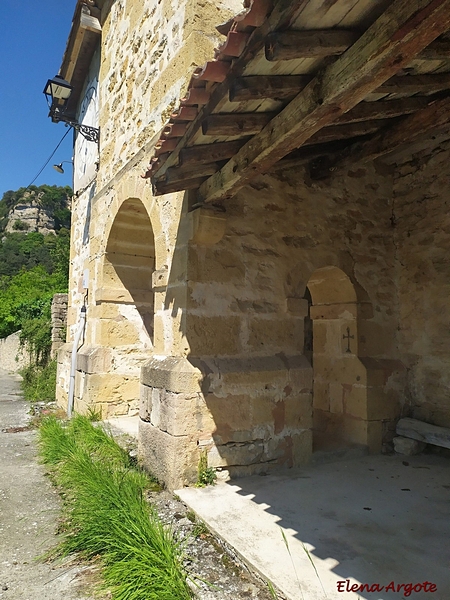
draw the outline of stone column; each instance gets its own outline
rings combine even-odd
[[[51,352],[51,358],[56,358],[57,351],[65,342],[67,322],[67,318],[68,294],[55,294],[52,299],[51,312],[52,327],[51,336],[52,341]]]

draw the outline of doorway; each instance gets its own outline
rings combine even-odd
[[[313,367],[313,451],[332,451],[359,445],[367,446],[367,396],[366,371],[358,357],[357,298],[354,286],[347,275],[339,268],[330,266],[318,269],[311,276],[308,282],[306,298],[310,297],[309,318],[312,324],[312,333],[309,341],[305,338],[305,352],[311,353],[311,363]],[[307,321],[305,331],[308,331]]]

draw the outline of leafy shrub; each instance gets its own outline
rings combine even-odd
[[[19,219],[16,219],[13,225],[13,229],[17,231],[24,231],[28,230],[29,226],[28,224],[23,221]]]
[[[22,369],[21,374],[23,378],[21,383],[25,399],[31,402],[50,402],[55,400],[56,378],[56,373],[57,365],[56,361],[50,361],[46,366],[42,367],[32,364]]]

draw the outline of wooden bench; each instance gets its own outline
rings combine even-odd
[[[396,429],[396,433],[400,436],[413,439],[417,441],[439,446],[450,449],[450,428],[432,425],[412,418],[403,418],[398,421]]]

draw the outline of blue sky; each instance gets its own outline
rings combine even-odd
[[[36,176],[67,130],[63,123],[53,124],[47,116],[48,108],[43,91],[46,81],[58,73],[71,25],[76,0],[44,0],[40,2],[33,0],[0,0],[0,115],[0,199],[5,191],[27,186]],[[53,169],[52,165],[72,158],[72,132],[70,132],[45,169],[36,181],[35,185],[47,184],[54,185],[72,185],[72,165],[64,164],[65,172],[62,176]]]

